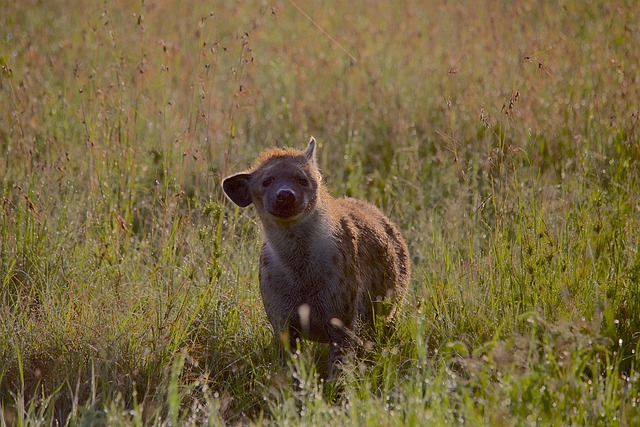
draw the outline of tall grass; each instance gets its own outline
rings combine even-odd
[[[640,7],[634,1],[538,3],[485,1],[469,5],[446,2],[357,3],[289,1],[259,2],[54,2],[0,2],[0,305],[0,424],[273,424],[492,425],[631,425],[639,415],[640,247],[640,90]],[[302,389],[290,388],[290,370],[280,365],[256,286],[260,231],[253,210],[239,211],[223,199],[220,178],[249,166],[259,150],[274,145],[303,146],[311,133],[320,141],[319,160],[332,193],[367,199],[382,208],[401,227],[410,247],[414,269],[410,296],[395,334],[376,343],[348,367],[341,399],[330,396],[321,369],[325,348],[306,342],[297,363]]]

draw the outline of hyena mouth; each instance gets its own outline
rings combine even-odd
[[[292,204],[290,205],[278,205],[276,204],[269,209],[269,213],[273,216],[282,219],[294,219],[301,213],[306,209],[300,209],[300,207]]]
[[[305,215],[310,213],[314,208],[316,200],[315,194],[310,200],[305,199],[298,202],[284,203],[272,203],[267,209],[270,215],[271,215],[282,220],[287,220],[294,221]]]

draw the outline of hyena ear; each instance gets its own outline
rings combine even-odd
[[[305,150],[305,155],[307,159],[312,160],[315,162],[315,153],[316,141],[315,139],[312,135],[310,138],[309,145],[306,151]]]
[[[249,186],[249,182],[251,178],[251,174],[245,173],[241,173],[225,178],[222,183],[224,192],[231,201],[242,208],[249,206],[252,202]]]

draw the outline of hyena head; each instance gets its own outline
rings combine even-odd
[[[321,178],[315,160],[315,140],[312,136],[306,151],[276,148],[264,151],[259,157],[252,170],[227,177],[223,182],[223,189],[228,198],[240,207],[245,207],[253,203],[263,221],[268,219],[279,222],[289,222],[302,220],[315,209],[318,189],[321,184]]]

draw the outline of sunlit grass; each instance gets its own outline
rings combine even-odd
[[[3,3],[0,26],[0,425],[34,423],[133,425],[223,423],[429,425],[630,425],[639,415],[638,332],[640,328],[640,136],[639,94],[640,34],[636,1],[546,4],[483,2],[468,6],[448,2],[358,3],[270,2],[50,2]],[[382,208],[400,227],[410,247],[414,272],[409,296],[398,329],[348,366],[340,399],[326,387],[322,346],[305,343],[297,363],[304,385],[299,391],[290,386],[291,372],[281,364],[259,299],[257,269],[261,233],[253,210],[239,211],[222,197],[220,178],[249,166],[262,148],[277,145],[303,147],[310,134],[318,138],[320,164],[331,193],[367,199]]]

